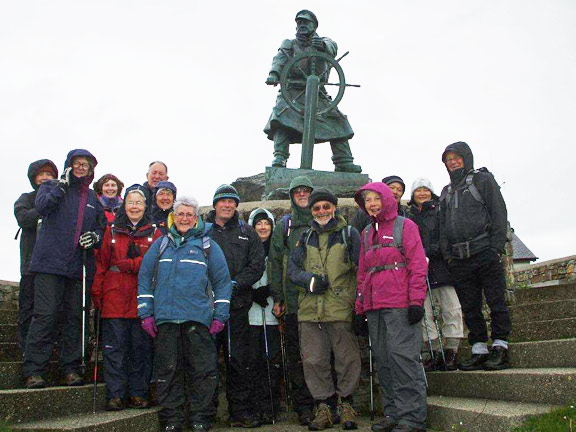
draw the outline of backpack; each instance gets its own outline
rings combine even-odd
[[[405,251],[403,245],[403,229],[405,221],[405,217],[398,215],[394,222],[392,240],[385,243],[369,244],[369,236],[374,226],[374,222],[366,227],[363,232],[364,244],[364,254],[368,250],[373,250],[385,247],[392,247],[398,250],[404,258],[405,256]],[[406,266],[405,260],[401,262],[390,265],[384,265],[372,267],[368,270],[371,274],[379,271],[397,269]]]
[[[341,233],[343,243],[347,252],[345,255],[345,262],[352,261],[352,252],[351,231],[352,225],[348,225],[342,228]],[[308,242],[313,232],[314,231],[310,228],[302,234],[307,237],[306,238],[304,245],[305,246],[304,251],[307,251]]]
[[[473,170],[469,172],[466,176],[465,181],[465,188],[464,190],[468,189],[473,198],[478,202],[486,209],[485,201],[478,190],[473,181],[474,176],[479,172],[484,172],[492,175],[487,168],[483,167],[482,168]],[[454,192],[450,183],[447,188],[447,193],[445,198],[448,204],[450,202]]]
[[[292,224],[291,214],[289,213],[284,215],[283,215],[282,219],[281,219],[283,223],[283,242],[285,247],[287,248],[288,246],[288,238],[290,235],[292,230],[295,229],[299,228],[306,227],[309,225],[307,224],[303,224],[297,225],[293,227]]]

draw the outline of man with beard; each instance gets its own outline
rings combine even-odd
[[[304,52],[324,52],[335,58],[337,52],[337,43],[326,37],[320,37],[316,32],[318,21],[314,13],[308,10],[298,12],[295,19],[297,26],[296,39],[287,39],[283,41],[273,61],[266,84],[276,86],[279,82],[283,67],[295,56]],[[354,163],[348,140],[352,138],[354,133],[346,117],[337,108],[322,116],[322,121],[317,122],[315,132],[315,143],[329,142],[333,153],[332,160],[335,166],[335,171],[352,172],[358,173],[362,172],[362,168]],[[278,167],[285,167],[289,154],[289,145],[293,143],[301,143],[303,131],[303,118],[300,114],[289,108],[281,94],[279,92],[275,107],[264,130],[269,139],[274,141],[274,160],[271,166]],[[332,101],[324,88],[324,84],[328,78],[328,73],[320,73],[321,78],[318,103],[318,108],[322,109]],[[303,80],[302,68],[306,69],[306,65],[301,67],[294,67],[289,78]],[[328,66],[326,62],[317,59],[317,71],[327,70]],[[297,89],[303,85],[292,83],[290,88]],[[303,104],[304,90],[301,94],[299,101]]]

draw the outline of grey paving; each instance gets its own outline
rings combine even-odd
[[[576,338],[576,318],[564,318],[562,319],[548,320],[518,323],[514,323],[510,337],[510,342],[538,341],[559,339]]]
[[[516,290],[515,296],[517,304],[532,303],[542,301],[548,301],[570,299],[576,299],[576,282],[571,282],[558,285],[554,285],[542,287],[538,287],[520,288]]]
[[[538,321],[561,319],[565,318],[576,317],[576,299],[564,299],[562,300],[558,300],[542,302],[526,303],[518,305],[514,305],[510,307],[510,311],[511,317],[515,325],[519,325],[519,323]]]

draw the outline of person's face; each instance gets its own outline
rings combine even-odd
[[[142,218],[144,214],[146,206],[144,197],[140,193],[136,192],[131,192],[127,194],[125,204],[125,210],[127,215],[129,219],[132,223],[138,223]]]
[[[304,186],[300,186],[292,190],[292,196],[294,201],[298,207],[302,208],[306,208],[308,205],[310,195],[312,190],[309,188]]]
[[[376,217],[380,212],[382,208],[382,204],[380,195],[376,192],[372,191],[367,191],[364,200],[365,207],[368,214],[370,216]]]
[[[420,187],[414,191],[414,200],[418,206],[432,199],[432,195],[430,190],[428,188],[424,187]]]
[[[36,175],[34,181],[36,185],[39,185],[49,180],[55,179],[54,178],[52,174],[52,173],[44,171],[37,174]]]
[[[453,171],[464,167],[464,162],[462,157],[458,154],[454,152],[449,151],[446,155],[445,162],[446,168],[447,166],[448,171],[452,172]]]
[[[156,187],[160,181],[167,181],[168,179],[167,171],[164,165],[159,163],[154,163],[156,164],[151,165],[147,174],[147,178],[148,184],[152,187]]]
[[[265,219],[262,219],[256,223],[255,227],[254,227],[258,235],[262,242],[266,241],[269,238],[272,231],[272,226],[269,220]]]
[[[102,184],[102,194],[107,197],[112,198],[116,197],[118,192],[118,188],[117,183],[113,180],[111,179]]]
[[[335,205],[328,201],[319,201],[313,204],[311,209],[312,215],[314,219],[319,225],[324,226],[334,217],[336,209]]]
[[[88,175],[90,171],[90,164],[87,158],[81,156],[72,158],[72,169],[73,167],[72,173],[75,177],[80,178]]]
[[[393,194],[395,199],[397,203],[400,203],[402,195],[404,194],[404,189],[401,183],[397,182],[392,182],[392,183],[388,185]]]
[[[174,201],[174,197],[173,192],[167,189],[161,189],[156,195],[156,203],[159,208],[163,210],[167,210],[172,208]]]
[[[185,205],[180,205],[174,212],[174,222],[178,232],[181,234],[185,234],[188,231],[196,226],[198,219],[193,207]]]
[[[314,22],[301,18],[300,18],[296,20],[296,29],[298,34],[307,34],[307,35],[312,33],[316,30],[316,26]]]
[[[231,219],[234,215],[237,205],[235,200],[230,198],[225,198],[218,200],[214,206],[216,218],[222,221],[227,221]]]

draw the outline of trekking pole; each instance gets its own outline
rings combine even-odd
[[[369,334],[368,336],[369,354],[369,365],[370,387],[370,417],[372,422],[374,419],[375,412],[374,407],[374,401],[373,378],[374,374],[373,367],[373,358],[371,338]]]
[[[428,293],[432,311],[433,318],[438,335],[439,345],[440,350],[444,367],[446,369],[446,360],[442,342],[443,336],[438,320],[437,310],[435,306],[434,299],[432,293],[432,289],[431,289],[428,276],[426,276],[427,288]]]
[[[290,379],[288,367],[289,368],[287,355],[286,351],[285,328],[285,322],[281,320],[279,328],[281,347],[282,365],[285,391],[286,407],[286,411],[290,413],[290,408],[291,402],[289,392],[290,394],[289,381]]]
[[[86,289],[87,291],[86,282],[86,273],[87,275],[86,267],[87,253],[85,248],[82,253],[82,315],[81,338],[81,368],[83,376],[86,370],[85,353],[86,320]]]
[[[227,323],[227,334],[228,352],[228,359],[230,365],[231,357],[231,331],[230,320],[228,320]]]
[[[268,376],[269,392],[271,409],[272,417],[272,424],[275,424],[275,414],[273,396],[271,375],[270,368],[270,359],[267,332],[265,309],[266,308],[262,307],[262,315],[264,338],[265,348],[267,371]]]
[[[96,338],[94,352],[95,350],[95,355],[93,377],[93,413],[96,413],[97,386],[98,374],[98,357],[99,341],[100,319],[100,311],[96,309],[94,314],[95,326]]]
[[[432,341],[430,336],[430,332],[428,328],[428,321],[427,316],[425,311],[424,316],[424,321],[427,338],[429,350],[430,352],[430,356],[432,360],[432,364],[434,365],[436,364],[436,360],[434,352],[432,345]]]
[[[426,373],[422,360],[422,356],[420,354],[420,361],[423,373],[424,380],[425,382],[426,388],[428,388],[428,383]]]

